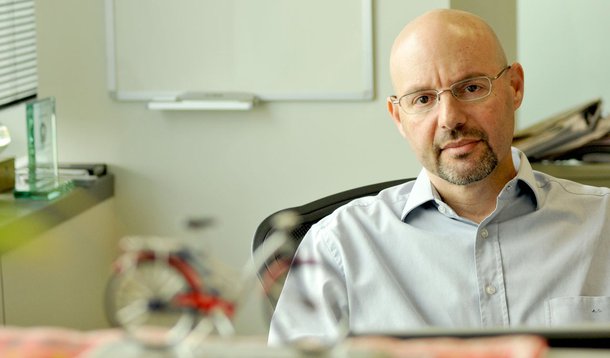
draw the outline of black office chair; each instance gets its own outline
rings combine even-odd
[[[279,230],[274,223],[278,215],[287,212],[296,213],[299,221],[286,234],[292,242],[295,249],[312,226],[339,207],[357,198],[376,195],[382,190],[389,187],[402,184],[415,178],[408,178],[389,181],[368,185],[348,190],[325,197],[303,205],[278,211],[264,219],[258,227],[254,235],[252,247],[253,253],[260,249],[263,250],[267,240]],[[269,273],[272,277],[274,288],[265,287],[266,293],[272,306],[274,307],[286,274],[287,269],[282,272],[281,277],[276,277],[277,273],[272,272],[277,265],[289,267],[294,255],[294,250],[282,250],[268,257],[257,274],[264,287],[268,284]]]

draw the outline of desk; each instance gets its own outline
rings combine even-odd
[[[108,175],[97,180],[88,187],[79,187],[51,201],[37,201],[26,199],[14,199],[11,193],[0,194],[0,324],[18,326],[56,326],[80,329],[93,329],[107,327],[103,306],[104,289],[110,270],[112,260],[117,256],[119,233],[114,207],[114,176]]]
[[[471,345],[466,350],[458,340],[451,343],[435,340],[427,342],[423,345],[415,341],[419,348],[409,353],[409,346],[401,346],[407,351],[399,349],[396,345],[407,344],[413,348],[412,342],[402,341],[391,341],[374,337],[366,344],[355,344],[349,341],[330,352],[318,354],[307,354],[285,347],[267,348],[264,337],[238,337],[223,339],[212,337],[201,339],[189,348],[183,346],[168,350],[146,349],[127,339],[120,330],[101,330],[84,332],[53,328],[10,328],[0,329],[0,356],[49,356],[100,358],[112,357],[137,358],[215,357],[220,358],[300,358],[304,357],[317,358],[365,358],[420,357],[424,356],[439,357],[453,357],[492,356],[513,357],[582,358],[607,357],[609,352],[605,350],[571,349],[551,349],[546,352],[535,348],[531,350],[524,347],[518,342],[500,347],[501,353],[493,346],[488,343],[486,349],[482,350]]]

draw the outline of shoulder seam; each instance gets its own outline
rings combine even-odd
[[[604,192],[601,190],[594,192],[593,191],[589,192],[576,192],[567,188],[561,180],[557,180],[557,178],[551,177],[547,177],[546,183],[544,185],[540,185],[541,188],[553,182],[560,186],[564,191],[574,195],[591,196],[595,196],[602,197],[610,195],[610,189],[606,187],[601,187],[590,185],[580,183],[576,182],[575,183],[594,188],[605,189],[609,189]]]

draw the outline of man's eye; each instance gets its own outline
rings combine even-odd
[[[413,103],[416,105],[422,105],[429,104],[432,100],[431,96],[427,95],[420,95],[416,97],[415,96]]]
[[[465,91],[470,93],[474,93],[480,90],[481,90],[481,86],[480,86],[477,84],[470,84],[465,87]]]
[[[468,80],[455,86],[453,92],[456,97],[460,98],[469,99],[473,96],[477,96],[485,94],[489,89],[489,84],[482,80],[476,79],[472,80]]]

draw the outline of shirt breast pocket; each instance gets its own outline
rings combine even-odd
[[[573,297],[561,297],[548,300],[548,318],[549,326],[554,326],[574,324],[610,322],[610,297],[602,296],[577,296]]]

